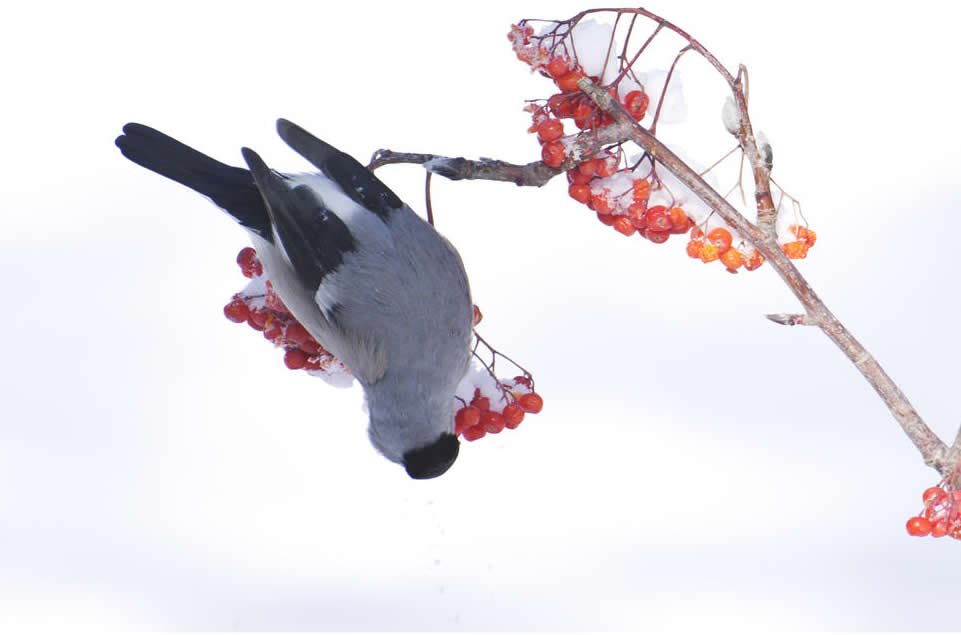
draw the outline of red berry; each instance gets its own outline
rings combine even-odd
[[[312,338],[305,328],[298,322],[294,321],[294,322],[289,323],[284,334],[285,338],[290,342],[299,346],[303,344]]]
[[[566,73],[555,79],[557,86],[564,92],[573,92],[579,90],[577,83],[580,79],[584,77],[584,73],[579,70],[574,70]]]
[[[522,385],[528,388],[528,389],[532,388],[532,381],[530,377],[525,376],[515,376],[513,379],[515,385]]]
[[[942,520],[932,525],[930,535],[936,538],[942,537],[948,534],[949,532],[948,522],[946,520]]]
[[[247,319],[249,325],[256,330],[262,331],[266,328],[267,324],[270,319],[270,315],[262,309],[255,308],[249,310],[248,321]]]
[[[477,305],[473,305],[473,311],[472,326],[476,326],[480,323],[483,318],[483,314],[482,313]]]
[[[595,175],[595,163],[594,159],[589,159],[580,163],[576,167],[577,171],[582,175],[590,178]]]
[[[238,254],[236,260],[244,276],[250,278],[263,273],[262,264],[256,255],[256,251],[251,247],[244,247]]]
[[[565,157],[565,150],[563,145],[559,141],[554,141],[544,145],[542,149],[542,159],[544,163],[550,167],[558,167],[563,164]]]
[[[464,430],[477,425],[480,421],[481,413],[479,409],[473,406],[466,406],[459,409],[455,415],[455,434],[458,435],[462,434]]]
[[[627,208],[628,216],[631,220],[635,228],[640,229],[647,229],[647,224],[646,212],[647,210],[646,205],[642,202],[634,202]]]
[[[490,410],[490,402],[489,398],[480,396],[476,396],[471,400],[471,405],[478,409],[481,412],[485,412]]]
[[[670,232],[666,231],[658,231],[647,229],[645,232],[644,237],[650,241],[656,244],[661,244],[667,241],[670,237]]]
[[[603,224],[607,226],[611,226],[616,222],[616,217],[612,215],[598,212],[597,215],[597,219]]]
[[[667,232],[671,230],[671,220],[668,214],[667,209],[663,206],[655,206],[648,209],[645,215],[646,221],[646,226],[649,231],[662,232]]]
[[[556,119],[545,119],[536,126],[538,138],[543,143],[554,141],[562,137],[564,132],[562,123]]]
[[[463,436],[465,440],[470,442],[475,441],[485,436],[486,430],[483,425],[480,424],[467,428],[463,432]]]
[[[284,356],[284,362],[287,367],[292,370],[298,370],[304,368],[307,363],[308,357],[306,353],[302,350],[297,348],[287,350]]]
[[[947,493],[939,486],[934,486],[926,489],[923,494],[922,499],[925,505],[937,505],[944,501],[947,497]]]
[[[240,323],[247,321],[249,314],[249,309],[245,302],[238,297],[234,297],[223,309],[225,315],[231,322]]]
[[[646,93],[642,91],[637,90],[629,92],[625,96],[623,102],[625,108],[628,112],[635,120],[639,120],[643,119],[649,105],[650,99]]]
[[[612,210],[612,209],[605,191],[600,193],[592,194],[591,199],[592,209],[601,214],[609,214]]]
[[[518,405],[514,403],[506,405],[502,413],[504,419],[506,423],[505,424],[508,429],[515,429],[523,421],[525,414],[523,409]]]
[[[536,393],[532,392],[527,394],[521,395],[518,399],[518,405],[526,412],[535,414],[541,412],[543,405],[543,399]]]
[[[556,116],[560,118],[568,118],[572,117],[576,105],[572,95],[559,94],[555,94],[548,99],[547,108]]]
[[[615,157],[611,156],[607,156],[603,157],[598,157],[595,161],[595,172],[598,177],[608,177],[614,174],[617,169],[617,161]]]
[[[591,200],[592,194],[590,187],[588,185],[580,184],[573,184],[569,186],[569,196],[580,203],[585,204]]]
[[[614,229],[625,236],[631,236],[636,230],[636,229],[631,219],[627,216],[620,215],[615,217],[613,225]]]
[[[569,182],[573,185],[585,185],[589,183],[593,175],[593,169],[590,174],[584,174],[576,167],[568,170],[567,174]]]
[[[587,122],[592,119],[596,113],[594,107],[590,102],[584,101],[580,101],[572,108],[572,117],[576,120],[581,120]]]
[[[502,414],[491,411],[482,413],[481,418],[481,423],[487,433],[495,434],[499,433],[504,429],[506,422]]]
[[[909,519],[906,524],[906,528],[909,534],[913,536],[926,536],[931,532],[932,524],[927,519],[915,516]]]
[[[570,71],[568,58],[561,56],[550,58],[550,60],[546,66],[547,73],[553,78],[559,78]]]
[[[276,342],[283,336],[283,330],[279,320],[271,320],[269,325],[264,329],[263,334],[264,338],[272,342]]]

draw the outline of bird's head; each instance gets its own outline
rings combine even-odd
[[[383,389],[376,385],[366,390],[370,419],[368,433],[373,446],[389,460],[403,465],[409,476],[415,479],[430,479],[443,475],[453,464],[458,456],[459,442],[453,431],[454,400],[452,394],[436,395],[426,394],[422,391],[398,391]]]

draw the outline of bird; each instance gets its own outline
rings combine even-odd
[[[258,153],[246,147],[240,149],[247,168],[226,165],[146,125],[128,122],[115,142],[126,159],[206,196],[247,230],[275,291],[292,314],[323,347],[338,356],[363,388],[369,414],[368,435],[373,447],[389,461],[402,465],[412,479],[431,479],[446,473],[458,456],[459,444],[453,425],[456,387],[469,368],[473,305],[464,265],[457,249],[357,160],[283,118],[277,120],[277,132],[284,142],[316,168],[317,172],[283,173],[270,169]]]

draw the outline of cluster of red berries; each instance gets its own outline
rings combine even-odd
[[[545,103],[532,102],[527,107],[534,121],[528,132],[535,133],[542,148],[541,160],[550,167],[567,166],[568,192],[570,197],[594,211],[599,221],[626,236],[637,234],[655,243],[665,243],[671,235],[692,232],[687,247],[688,255],[705,263],[719,261],[729,272],[736,273],[740,268],[750,271],[763,265],[764,257],[743,240],[736,240],[730,229],[722,227],[707,229],[706,222],[699,223],[668,194],[653,173],[639,179],[635,174],[637,166],[627,167],[621,150],[615,152],[608,148],[587,159],[571,156],[572,138],[565,137],[564,119],[571,119],[579,130],[597,129],[613,122],[611,117],[599,109],[587,95],[579,90],[577,82],[586,75],[576,59],[568,56],[566,44],[559,43],[556,34],[549,37],[550,48],[546,47],[530,26],[523,23],[511,27],[508,37],[518,58],[543,75],[553,80],[560,92],[549,97]],[[804,258],[817,239],[815,232],[802,225],[790,225],[791,239],[781,243],[781,248],[790,259]],[[635,120],[644,119],[651,100],[642,85],[619,98],[616,83],[607,90]],[[589,77],[599,84],[598,77]]]
[[[923,509],[919,515],[909,519],[906,524],[907,531],[910,535],[921,537],[926,536],[939,537],[948,536],[961,540],[961,490],[955,489],[945,480],[940,485],[927,488],[922,495]]]
[[[328,351],[322,347],[292,315],[274,291],[270,281],[263,278],[263,267],[253,247],[245,247],[238,253],[237,262],[244,276],[262,283],[249,285],[247,289],[236,294],[224,308],[224,314],[231,322],[246,323],[255,330],[262,332],[265,339],[284,349],[284,363],[290,370],[323,371],[344,371],[342,364]]]
[[[499,383],[498,388],[504,395],[492,403],[492,397],[482,394],[480,388],[476,388],[471,402],[462,406],[455,414],[455,434],[469,441],[475,441],[489,434],[497,434],[506,429],[516,429],[524,419],[525,414],[538,414],[543,408],[543,398],[533,391],[531,378],[527,376],[518,376],[508,383]],[[494,404],[498,401],[504,404],[499,411]]]

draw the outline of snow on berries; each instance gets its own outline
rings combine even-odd
[[[251,280],[246,287],[234,295],[223,310],[228,320],[237,323],[246,323],[253,329],[262,333],[265,339],[284,350],[283,362],[290,370],[303,370],[312,375],[319,376],[329,383],[341,386],[348,385],[353,381],[350,373],[338,359],[318,343],[289,311],[274,291],[271,283],[264,273],[263,266],[253,247],[245,247],[237,254],[237,263],[243,275]]]
[[[937,485],[927,488],[922,495],[923,510],[916,516],[909,518],[906,524],[906,530],[911,536],[922,537],[929,536],[937,538],[947,536],[961,540],[961,491],[953,487],[949,478]]]
[[[334,355],[325,349],[289,311],[275,292],[254,249],[246,246],[238,253],[237,261],[242,273],[249,281],[245,288],[233,296],[223,310],[226,318],[235,323],[245,323],[283,351],[283,364],[290,370],[307,372],[337,386],[348,386],[353,382],[350,372]],[[535,414],[543,408],[543,400],[534,390],[532,377],[525,371],[511,379],[495,379],[491,368],[474,363],[460,383],[455,396],[456,411],[453,424],[456,434],[470,441],[508,429],[516,429],[528,414]],[[473,305],[473,324],[475,328],[484,318],[479,308]]]
[[[580,90],[577,82],[586,77],[607,91],[635,121],[653,127],[654,122],[678,122],[687,114],[675,76],[654,68],[645,74],[636,68],[638,57],[626,56],[627,47],[618,44],[612,26],[579,17],[569,21],[545,21],[538,32],[525,21],[512,26],[508,36],[516,56],[535,72],[552,81],[557,92],[544,99],[530,101],[525,108],[532,118],[531,131],[541,146],[541,159],[545,165],[566,170],[569,198],[593,211],[598,222],[625,237],[638,236],[655,244],[666,243],[671,237],[698,230],[687,243],[687,255],[704,263],[717,262],[730,273],[759,269],[765,260],[746,239],[729,227],[672,175],[664,171],[649,155],[628,156],[621,143],[608,146],[592,156],[581,156],[583,144],[575,143],[581,134],[596,131],[613,123],[613,118],[597,107],[588,95]],[[816,240],[816,233],[796,219],[793,225],[778,227],[778,244],[790,259],[804,259]],[[652,99],[664,101],[659,107]]]

